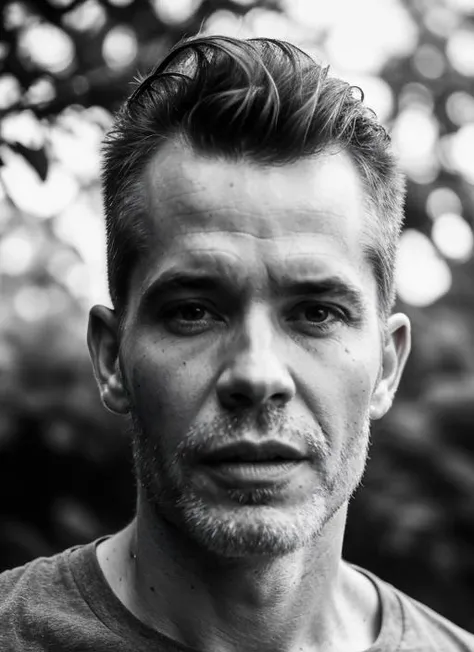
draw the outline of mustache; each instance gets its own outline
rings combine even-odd
[[[218,416],[208,422],[193,426],[179,443],[175,451],[174,462],[192,464],[209,455],[220,448],[248,438],[249,432],[252,436],[252,441],[256,443],[260,440],[272,440],[287,444],[306,451],[308,457],[319,459],[325,458],[329,454],[328,440],[321,428],[314,425],[309,426],[287,417],[280,411],[274,408],[265,410],[265,413],[253,414],[226,415]]]

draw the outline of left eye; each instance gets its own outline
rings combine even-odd
[[[308,321],[314,323],[322,323],[328,320],[328,318],[332,316],[331,310],[328,307],[315,304],[307,306],[301,308],[301,316]]]
[[[344,315],[341,310],[321,303],[304,303],[295,307],[290,315],[289,320],[302,330],[307,331],[311,334],[323,333],[335,327],[339,324],[344,321]]]

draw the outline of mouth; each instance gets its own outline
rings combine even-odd
[[[291,461],[303,461],[306,457],[304,452],[290,445],[280,442],[269,442],[255,443],[246,441],[242,441],[224,446],[209,453],[202,458],[202,463],[210,465],[215,465],[225,463],[261,463]]]
[[[233,487],[245,485],[270,485],[287,481],[290,475],[308,460],[304,452],[290,445],[279,442],[263,442],[258,444],[249,442],[238,442],[215,450],[205,456],[201,461],[209,473],[220,482]]]

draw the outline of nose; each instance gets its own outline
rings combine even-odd
[[[223,407],[232,410],[243,408],[261,407],[265,404],[272,404],[281,406],[287,403],[294,397],[296,389],[294,381],[278,345],[278,337],[270,320],[261,314],[255,314],[247,319],[240,332],[236,334],[235,340],[228,350],[228,358],[224,368],[217,382],[217,392],[219,401]]]

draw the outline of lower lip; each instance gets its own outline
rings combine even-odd
[[[304,461],[302,460],[288,460],[276,462],[269,461],[255,462],[229,462],[204,466],[207,472],[212,476],[228,485],[234,486],[239,485],[258,485],[280,483],[288,480],[293,473],[300,469]]]

